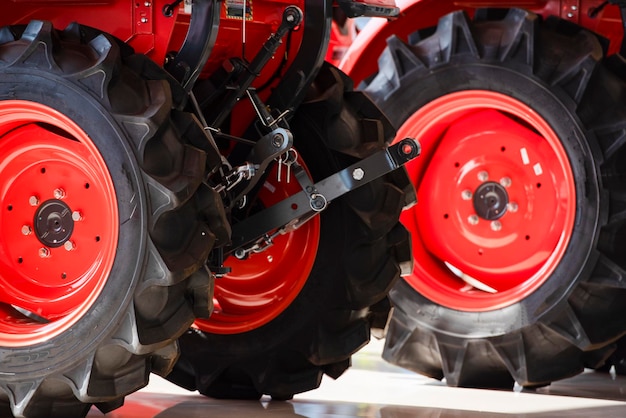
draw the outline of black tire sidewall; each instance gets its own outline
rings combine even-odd
[[[549,321],[554,316],[560,315],[568,296],[576,284],[587,279],[590,275],[598,255],[594,249],[597,243],[600,225],[606,218],[606,212],[601,207],[600,200],[602,196],[598,180],[599,166],[601,159],[598,147],[590,133],[585,131],[574,111],[576,105],[565,93],[516,68],[467,60],[459,60],[426,73],[416,71],[407,75],[401,80],[399,88],[379,102],[394,126],[398,127],[416,111],[431,101],[451,93],[467,90],[487,90],[501,93],[514,98],[534,109],[548,123],[559,138],[568,156],[576,191],[576,214],[569,244],[559,264],[545,282],[531,294],[522,300],[504,308],[490,311],[472,312],[461,311],[440,306],[419,294],[403,280],[392,293],[392,299],[411,315],[412,319],[445,334],[478,338],[505,334],[540,321]]]
[[[0,82],[0,100],[22,100],[40,103],[58,111],[73,120],[90,138],[96,146],[105,162],[114,185],[120,222],[117,248],[112,269],[102,291],[88,311],[69,328],[60,334],[42,343],[30,346],[13,348],[0,347],[1,366],[0,370],[5,376],[5,380],[10,381],[9,374],[20,370],[15,376],[21,380],[50,375],[50,370],[67,370],[85,361],[89,356],[93,356],[97,347],[129,318],[127,314],[132,305],[133,294],[145,264],[146,252],[146,196],[137,162],[123,130],[104,106],[88,92],[64,77],[59,77],[47,72],[34,69],[20,69],[19,72],[4,70]]]

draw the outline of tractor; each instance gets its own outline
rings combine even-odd
[[[484,387],[541,386],[581,371],[620,362],[618,340],[626,331],[622,247],[622,159],[626,89],[621,45],[626,7],[622,1],[584,1],[312,0],[10,0],[0,23],[0,225],[4,238],[0,245],[1,315],[0,326],[0,406],[15,417],[82,417],[93,405],[105,414],[122,405],[125,396],[145,386],[152,372],[211,397],[257,399],[265,394],[282,401],[318,386],[324,374],[337,379],[350,365],[350,358],[375,334],[386,335],[384,359],[455,386]],[[361,16],[372,19],[353,39],[332,37],[346,20]],[[343,56],[338,67],[327,61]]]

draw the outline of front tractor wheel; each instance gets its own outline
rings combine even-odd
[[[460,11],[443,17],[435,30],[417,31],[409,45],[393,37],[379,62],[381,70],[366,88],[399,130],[398,137],[417,137],[424,146],[421,158],[407,167],[418,194],[418,205],[402,214],[402,221],[412,233],[415,270],[393,289],[390,295],[395,306],[383,356],[391,362],[457,386],[510,387],[514,381],[526,386],[542,385],[581,372],[585,363],[583,351],[599,349],[615,340],[626,330],[623,276],[626,265],[619,252],[624,236],[622,214],[624,184],[616,179],[623,175],[623,97],[626,86],[613,62],[604,58],[601,44],[594,34],[553,19],[544,20],[523,10],[477,10],[473,21]]]
[[[59,32],[48,23],[35,21],[26,26],[0,30],[0,233],[0,359],[0,401],[17,417],[83,417],[93,403],[105,413],[123,404],[123,397],[145,385],[150,372],[168,373],[177,355],[176,339],[193,322],[194,312],[209,305],[209,276],[198,272],[213,245],[215,236],[204,222],[193,197],[200,186],[206,158],[202,152],[185,144],[180,133],[202,132],[174,122],[169,84],[142,76],[141,69],[150,65],[146,57],[134,55],[110,36],[74,24]],[[190,120],[179,114],[176,120]]]

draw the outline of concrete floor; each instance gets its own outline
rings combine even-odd
[[[344,417],[409,418],[415,417],[438,418],[485,418],[522,417],[526,418],[563,417],[573,418],[626,417],[626,378],[604,373],[587,372],[576,377],[558,382],[534,392],[481,390],[450,388],[441,382],[423,377],[389,365],[380,359],[382,342],[375,341],[354,356],[353,367],[337,380],[325,379],[319,389],[298,395],[290,402],[276,402],[264,398],[259,401],[227,401],[211,399],[179,388],[160,378],[153,376],[148,387],[128,397],[124,406],[105,416],[109,418],[169,418],[276,417],[340,418]],[[101,413],[93,408],[88,417],[102,417]]]

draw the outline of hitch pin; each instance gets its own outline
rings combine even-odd
[[[284,164],[287,168],[286,181],[289,185],[290,181],[291,171],[291,167],[296,161],[298,157],[298,154],[296,150],[291,148],[277,158],[278,166],[278,177],[277,181],[281,183],[282,173],[282,167]]]

